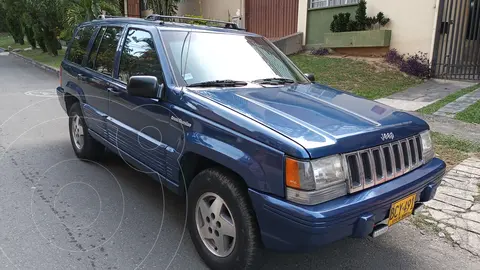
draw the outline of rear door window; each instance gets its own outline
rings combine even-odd
[[[119,79],[124,82],[127,83],[131,76],[140,75],[156,76],[160,84],[163,82],[162,69],[157,53],[152,35],[148,31],[137,29],[129,29],[123,47],[121,55],[119,71]]]
[[[95,67],[95,60],[99,47],[101,41],[106,29],[106,27],[102,27],[98,33],[96,37],[88,58],[87,65],[85,65],[89,68],[94,69]]]
[[[112,76],[115,57],[117,47],[121,34],[123,27],[107,27],[103,33],[99,44],[96,52],[92,51],[92,55],[91,55],[93,63],[91,63],[89,58],[89,64],[91,64],[91,68],[105,75]],[[97,37],[101,35],[103,31],[100,31]]]
[[[73,38],[67,59],[68,60],[74,63],[81,65],[86,53],[89,42],[94,32],[95,28],[92,26],[85,26],[79,28],[74,38]]]

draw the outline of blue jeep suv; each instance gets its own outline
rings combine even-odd
[[[196,250],[211,269],[242,269],[259,267],[263,248],[285,251],[305,251],[347,237],[377,236],[387,231],[389,227],[419,210],[424,202],[432,199],[445,171],[445,163],[435,157],[428,125],[416,117],[381,104],[313,82],[313,76],[304,74],[281,52],[264,37],[241,30],[233,23],[153,15],[145,19],[111,18],[91,21],[78,26],[61,67],[60,86],[57,91],[60,103],[69,116],[70,137],[75,154],[82,159],[97,159],[108,148],[173,191],[187,198],[189,231]]]

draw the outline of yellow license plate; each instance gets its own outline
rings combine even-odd
[[[392,226],[394,224],[411,215],[414,208],[416,198],[416,194],[413,194],[398,201],[393,203],[390,210],[390,213],[388,222],[388,226]]]

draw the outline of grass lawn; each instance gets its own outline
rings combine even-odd
[[[436,155],[447,163],[447,170],[449,170],[460,163],[464,160],[472,156],[476,156],[480,157],[480,144],[472,142],[459,139],[453,136],[441,134],[441,133],[432,132],[432,138],[434,143]]]
[[[436,102],[418,110],[417,111],[424,114],[432,114],[449,103],[453,102],[454,101],[460,97],[471,92],[472,92],[480,87],[480,83],[476,85],[472,86],[458,91]],[[480,118],[480,115],[478,110],[476,115]],[[479,122],[480,124],[480,119],[479,119],[477,118]],[[480,110],[480,106],[479,109]]]
[[[17,52],[24,56],[32,59],[42,63],[58,69],[63,59],[65,54],[65,50],[62,50],[64,49],[58,51],[59,55],[55,57],[52,56],[47,53],[43,53],[40,49],[35,49],[37,50],[30,50]]]
[[[0,48],[2,48],[7,49],[9,45],[10,47],[11,45],[12,49],[21,48],[26,48],[30,47],[29,43],[27,42],[26,38],[24,39],[25,43],[24,45],[16,44],[14,42],[13,38],[7,33],[0,33]]]
[[[371,99],[381,98],[406,89],[422,82],[422,80],[405,74],[397,70],[390,68],[385,68],[379,69],[379,67],[361,60],[357,60],[308,55],[304,54],[298,54],[290,57],[293,62],[305,73],[313,73],[317,82],[342,90],[348,91],[361,96]]]
[[[455,116],[455,119],[460,120],[466,122],[480,124],[480,101],[479,101],[469,107],[465,110],[459,113]]]

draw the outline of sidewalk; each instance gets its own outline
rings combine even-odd
[[[377,99],[376,101],[404,111],[415,111],[431,104],[459,90],[475,85],[477,83],[432,79],[424,83],[401,92],[392,95],[385,98]]]
[[[447,237],[464,249],[477,256],[480,256],[480,159],[476,158],[469,158],[448,172],[443,179],[441,186],[437,189],[437,193],[434,200],[426,203],[427,208],[425,221],[435,226],[441,237]]]

